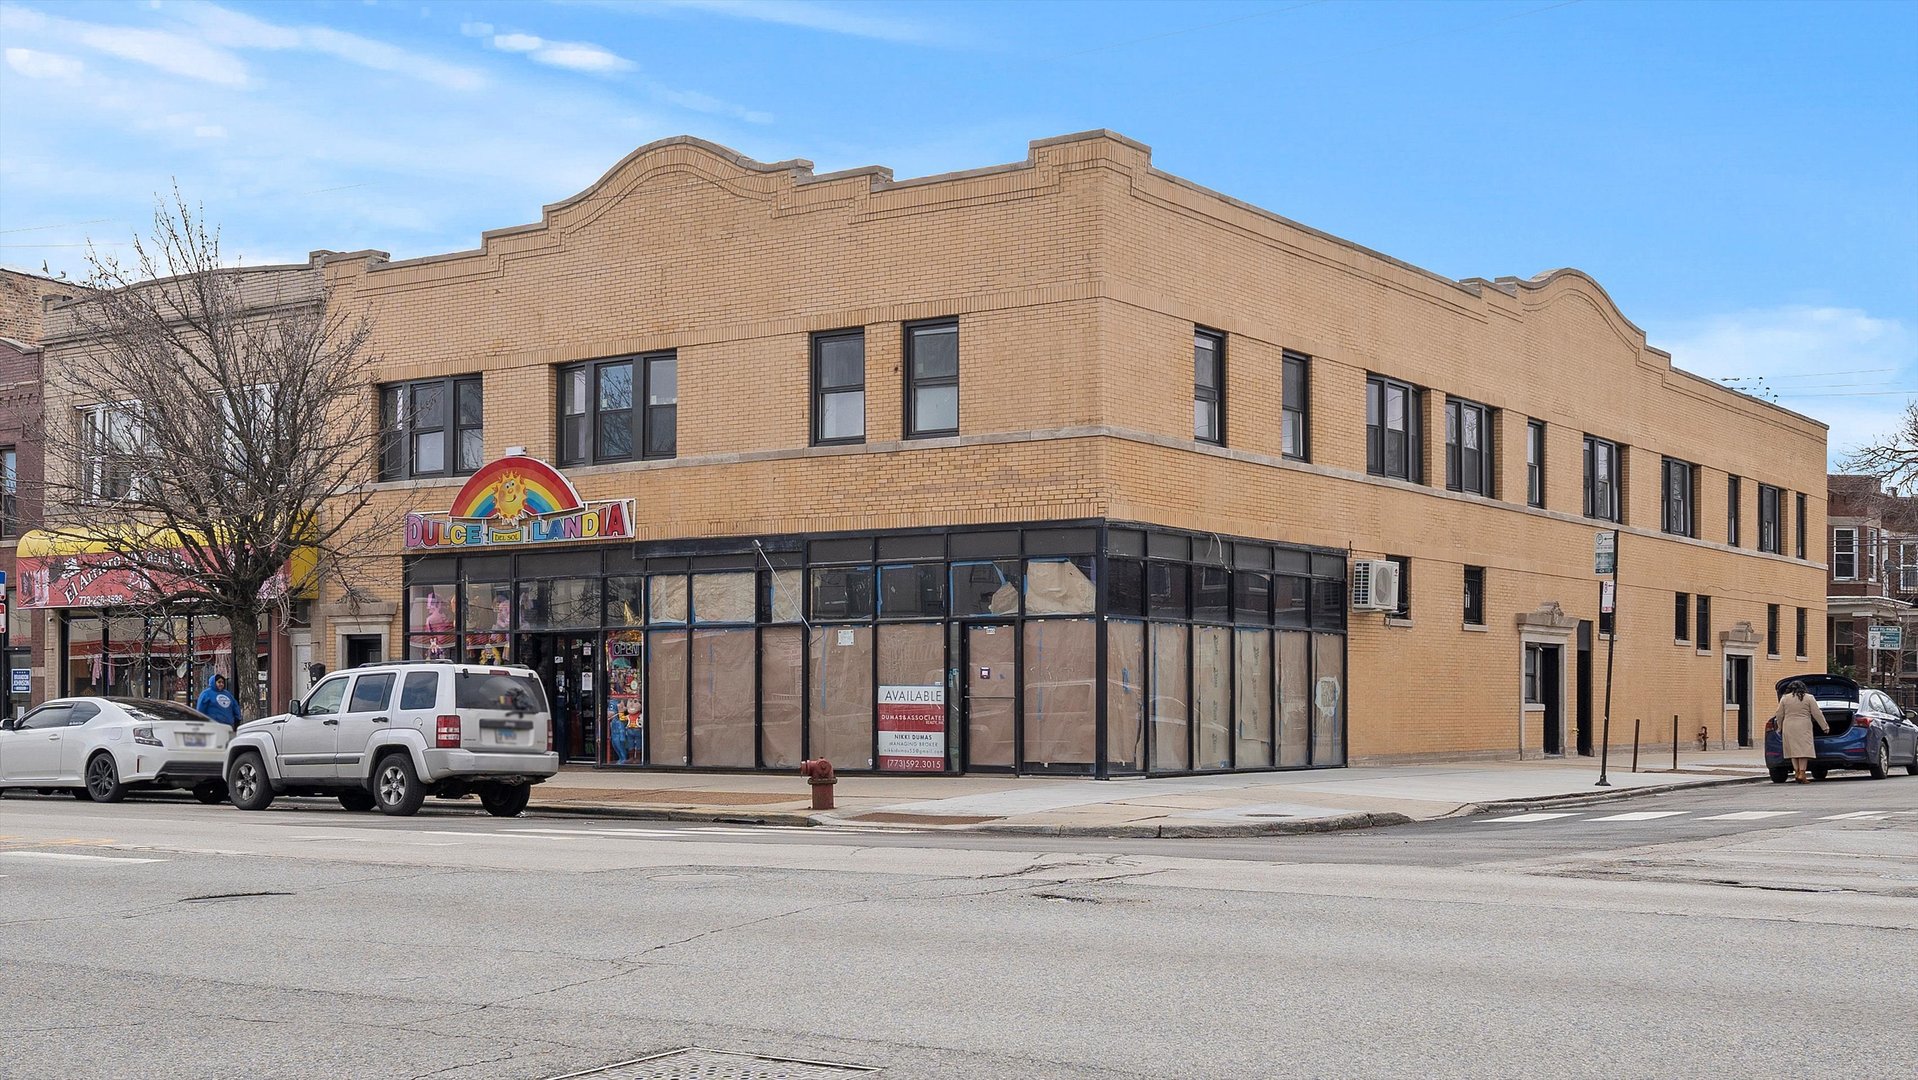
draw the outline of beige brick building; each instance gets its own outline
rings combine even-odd
[[[567,757],[610,764],[772,768],[823,755],[842,768],[1091,773],[1285,767],[1416,756],[1523,756],[1590,751],[1601,719],[1607,640],[1592,559],[1596,532],[1620,530],[1613,739],[1643,718],[1651,735],[1735,745],[1763,725],[1769,684],[1824,657],[1822,535],[1825,426],[1677,370],[1583,273],[1451,281],[1152,169],[1147,147],[1104,131],[1038,141],[1022,163],[898,182],[879,167],[815,176],[806,162],[763,164],[689,137],[644,146],[535,224],[488,232],[477,250],[395,263],[365,252],[326,260],[336,305],[374,320],[378,408],[393,437],[382,465],[382,506],[466,540],[368,560],[363,597],[321,596],[295,657],[336,665],[380,655],[511,657],[541,668],[555,697]],[[508,543],[571,515],[568,482],[587,503],[630,501],[631,538]],[[1394,610],[1350,610],[1356,569],[1386,585],[1375,559],[1401,564]]]

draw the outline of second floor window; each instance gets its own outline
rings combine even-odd
[[[1527,427],[1527,500],[1529,505],[1541,508],[1545,506],[1544,472],[1545,466],[1545,426],[1542,421],[1530,420]]]
[[[1663,530],[1667,533],[1695,537],[1694,490],[1695,469],[1693,464],[1666,457],[1663,462]]]
[[[1288,351],[1283,354],[1282,413],[1282,454],[1288,458],[1308,460],[1309,408],[1309,386],[1308,357]]]
[[[1674,610],[1674,637],[1676,642],[1689,642],[1691,628],[1690,613],[1690,597],[1688,593],[1675,593]]]
[[[1708,652],[1711,648],[1711,626],[1710,607],[1711,597],[1701,594],[1696,597],[1696,626],[1695,645],[1698,652]]]
[[[9,537],[18,535],[20,531],[18,496],[17,454],[14,447],[0,448],[0,537]]]
[[[813,441],[817,444],[862,442],[865,435],[865,363],[863,330],[817,334],[812,340]]]
[[[1801,560],[1806,557],[1806,536],[1808,512],[1807,505],[1807,496],[1803,493],[1796,493],[1795,498],[1795,523],[1794,540],[1795,556]]]
[[[380,476],[382,480],[471,474],[483,464],[483,434],[484,418],[482,380],[478,375],[390,384],[380,388],[382,434]]]
[[[1766,651],[1769,656],[1775,657],[1780,654],[1780,606],[1776,604],[1768,604],[1767,612]]]
[[[1492,412],[1488,406],[1453,398],[1446,401],[1446,454],[1447,488],[1487,496],[1493,495],[1493,475]]]
[[[1421,391],[1410,384],[1372,375],[1367,382],[1367,471],[1372,474],[1419,482],[1423,480],[1422,457]]]
[[[1610,441],[1587,435],[1584,439],[1585,478],[1584,487],[1584,512],[1587,517],[1622,523],[1621,509],[1622,505],[1619,469],[1619,445]]]
[[[958,324],[953,322],[910,325],[906,329],[906,373],[907,377],[906,436],[913,437],[957,434],[959,427],[959,383]]]
[[[1215,332],[1195,328],[1194,337],[1194,439],[1219,445],[1224,443],[1224,336]]]
[[[1781,489],[1761,484],[1758,488],[1759,528],[1758,549],[1763,552],[1779,554],[1782,548],[1780,531],[1781,523]]]
[[[1807,608],[1795,608],[1795,655],[1801,658],[1807,657]]]
[[[1464,566],[1463,583],[1464,590],[1463,605],[1463,621],[1466,625],[1477,626],[1485,626],[1485,568],[1481,566],[1469,566]]]
[[[559,449],[560,465],[584,464],[673,457],[676,452],[677,364],[675,352],[666,352],[565,366],[560,369],[560,414]]]
[[[1857,576],[1857,530],[1853,528],[1835,528],[1833,532],[1833,545],[1832,576],[1837,580],[1854,580]]]
[[[137,402],[88,407],[81,412],[83,451],[81,486],[85,495],[92,499],[109,501],[128,498],[135,493],[139,463],[144,457],[146,439]]]
[[[1728,478],[1727,491],[1727,543],[1731,546],[1739,546],[1741,542],[1741,508],[1742,498],[1740,477],[1734,475]]]

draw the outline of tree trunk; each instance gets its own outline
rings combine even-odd
[[[232,691],[243,722],[263,716],[260,699],[258,654],[259,630],[259,613],[257,609],[230,610],[225,613],[230,629],[232,669]]]

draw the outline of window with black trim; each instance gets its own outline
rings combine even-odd
[[[1800,658],[1807,657],[1807,608],[1800,607],[1796,609],[1795,630],[1795,655]]]
[[[1587,434],[1584,438],[1584,512],[1587,517],[1622,523],[1622,485],[1620,481],[1620,449],[1619,444]]]
[[[863,329],[813,334],[811,345],[812,427],[814,444],[860,443],[865,439],[865,358]]]
[[[1691,463],[1667,457],[1662,464],[1663,532],[1691,537],[1696,537],[1696,469]]]
[[[1446,487],[1451,490],[1493,497],[1493,412],[1488,406],[1456,398],[1448,398],[1446,405]]]
[[[1538,420],[1529,420],[1527,428],[1527,500],[1529,505],[1540,508],[1545,507],[1545,423]]]
[[[1808,511],[1807,504],[1807,496],[1803,493],[1795,493],[1795,518],[1794,547],[1795,557],[1802,560],[1806,558],[1806,535]]]
[[[1780,606],[1776,604],[1767,604],[1766,650],[1769,657],[1778,657],[1780,653]]]
[[[1696,631],[1694,643],[1698,652],[1703,653],[1711,651],[1711,597],[1700,593],[1696,598]]]
[[[1780,554],[1782,549],[1781,524],[1781,489],[1760,483],[1758,490],[1759,528],[1758,549],[1762,552]]]
[[[1224,378],[1225,344],[1224,336],[1217,332],[1194,328],[1194,438],[1199,441],[1222,445],[1224,441]]]
[[[1463,601],[1463,620],[1466,625],[1475,626],[1485,626],[1484,602],[1485,582],[1485,568],[1481,566],[1469,566],[1464,566],[1463,581],[1464,592]]]
[[[1309,460],[1309,417],[1310,413],[1309,360],[1307,356],[1287,350],[1283,354],[1282,412],[1282,452],[1285,457],[1300,460]]]
[[[1857,530],[1851,527],[1833,528],[1833,551],[1831,567],[1831,573],[1834,580],[1849,581],[1857,578]]]
[[[20,531],[18,500],[18,480],[16,447],[9,446],[0,449],[0,537],[9,537],[18,535]]]
[[[676,456],[677,353],[669,351],[568,365],[559,369],[559,465],[574,465],[672,457]]]
[[[959,427],[959,380],[958,325],[956,321],[907,325],[905,329],[906,373],[905,433],[908,438],[957,434]]]
[[[1742,482],[1739,476],[1733,475],[1728,477],[1727,492],[1727,544],[1735,547],[1741,545],[1741,522]]]
[[[1412,615],[1410,595],[1410,558],[1405,556],[1388,555],[1387,559],[1399,567],[1399,583],[1398,606],[1392,617],[1400,619],[1410,619]]]
[[[388,480],[472,474],[483,464],[484,417],[482,376],[472,375],[388,384],[380,388],[382,442],[380,480]]]
[[[1367,379],[1367,470],[1370,474],[1422,482],[1422,397],[1420,389],[1407,383],[1374,375]]]
[[[1676,642],[1687,642],[1691,641],[1690,596],[1686,592],[1675,593],[1674,614],[1674,637]]]

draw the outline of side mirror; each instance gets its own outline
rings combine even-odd
[[[294,698],[289,701],[288,713],[293,716],[305,716],[303,703],[299,698]]]
[[[4,731],[13,730],[15,726],[15,720],[11,718],[0,720],[0,731]]]

